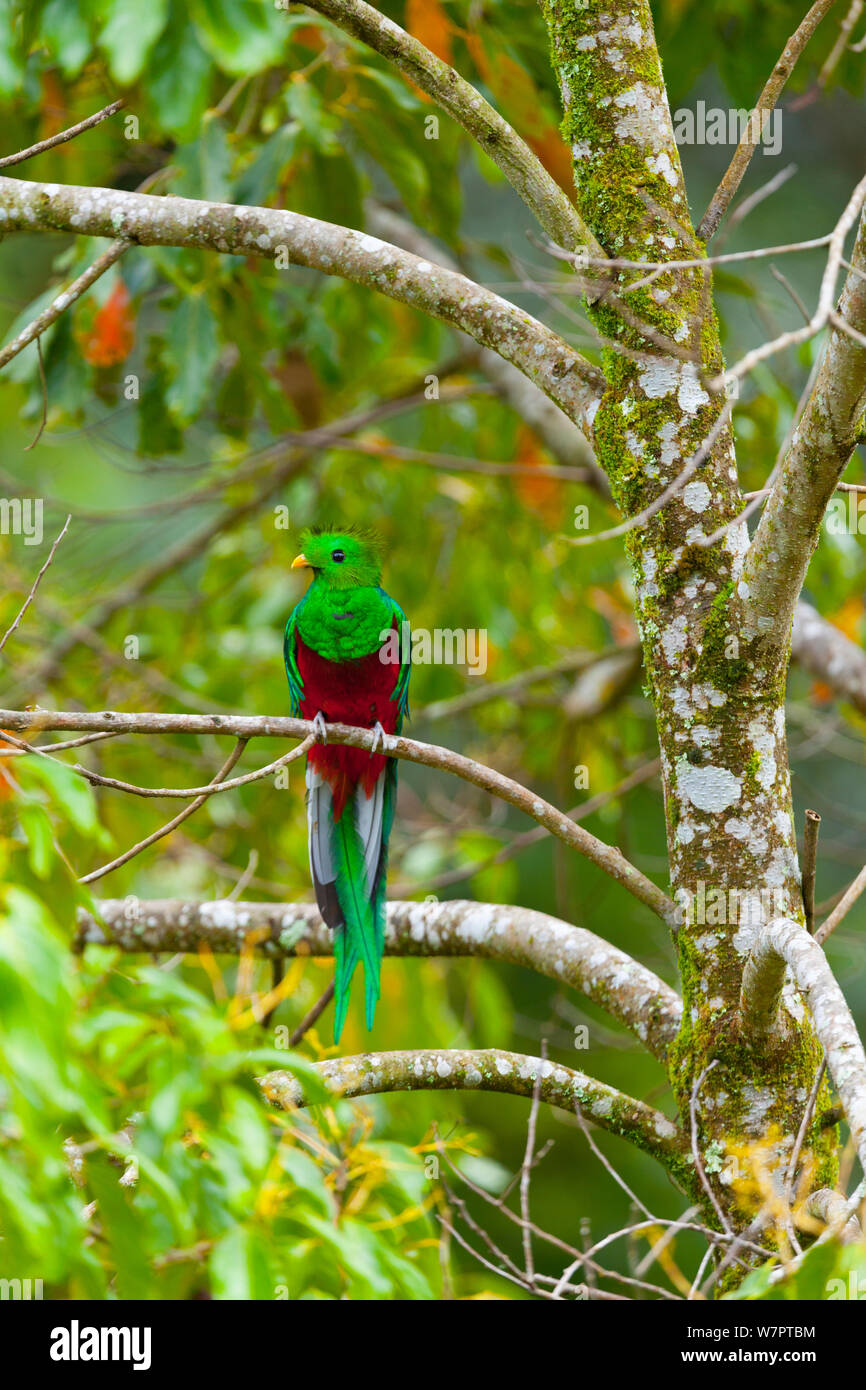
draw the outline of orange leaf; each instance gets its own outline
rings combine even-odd
[[[466,43],[480,74],[495,96],[499,109],[531,148],[554,179],[569,193],[574,190],[571,153],[528,71],[502,51],[489,56],[479,35],[466,35]]]
[[[450,65],[452,61],[451,35],[454,27],[439,0],[407,0],[405,16],[407,30],[416,39],[443,61]]]
[[[543,475],[533,476],[531,472],[518,475],[516,479],[516,493],[525,505],[539,513],[553,525],[560,513],[562,501],[562,484],[556,479]],[[522,426],[518,435],[515,461],[531,469],[539,468],[548,462],[534,434],[528,427]]]
[[[830,615],[829,621],[844,633],[851,640],[855,642],[859,640],[860,629],[864,611],[863,599],[859,596],[853,595],[846,600],[835,614]]]
[[[107,367],[124,361],[133,348],[135,336],[135,319],[131,309],[131,298],[122,280],[118,280],[109,297],[96,313],[89,333],[83,341],[83,354],[86,361],[97,367]]]
[[[14,792],[14,783],[7,773],[5,765],[7,761],[5,758],[0,758],[0,801],[11,798]],[[11,730],[2,730],[3,733],[11,733]]]
[[[823,704],[830,703],[834,697],[834,693],[830,686],[819,680],[812,683],[810,690],[811,697],[816,703]]]

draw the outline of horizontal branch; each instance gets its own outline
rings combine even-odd
[[[672,927],[679,923],[678,909],[669,897],[621,854],[617,848],[604,843],[535,793],[500,773],[451,750],[403,737],[384,735],[384,747],[372,730],[337,723],[327,725],[328,739],[333,743],[374,751],[377,745],[386,755],[447,771],[520,809],[613,878]],[[247,740],[258,737],[302,739],[317,731],[313,722],[289,717],[107,712],[61,712],[38,709],[31,711],[0,710],[0,728],[20,732],[56,731],[132,733],[223,734]]]
[[[394,957],[478,957],[523,966],[575,989],[629,1029],[663,1063],[680,1024],[682,1005],[677,993],[650,970],[592,932],[529,908],[456,900],[440,902],[388,902],[385,953]],[[333,955],[333,933],[325,926],[314,903],[259,903],[231,900],[197,902],[179,899],[142,900],[131,898],[98,900],[95,915],[80,911],[75,949],[109,942],[128,952],[194,952],[204,944],[216,954],[239,954],[246,946],[269,958]]]
[[[520,308],[455,271],[423,259],[368,234],[286,210],[208,202],[173,196],[160,197],[106,188],[38,183],[0,177],[0,232],[48,230],[116,238],[144,245],[182,246],[274,260],[284,254],[289,265],[300,265],[361,284],[457,327],[519,368],[578,422],[603,387],[603,375],[557,335]]]
[[[601,257],[604,252],[561,188],[521,137],[466,79],[388,17],[362,0],[304,0],[306,7],[326,16],[343,30],[381,54],[463,127],[497,166],[552,239],[568,250],[584,249],[594,256]]]
[[[346,1098],[399,1091],[430,1090],[480,1090],[511,1094],[531,1099],[540,1074],[540,1100],[573,1115],[576,1111],[588,1121],[625,1138],[669,1167],[681,1165],[686,1157],[686,1143],[677,1126],[662,1113],[578,1071],[540,1058],[495,1049],[473,1050],[440,1050],[373,1053],[316,1063],[315,1069],[328,1089]],[[265,1075],[260,1084],[268,1100],[288,1110],[304,1104],[302,1087],[289,1072],[277,1071]]]
[[[818,1038],[824,1048],[828,1066],[840,1098],[862,1166],[866,1173],[866,1054],[842,991],[834,977],[820,945],[793,919],[779,917],[763,928],[751,952],[744,971],[741,998],[741,1025],[744,1035],[759,1045],[773,1035],[777,1028],[782,989],[787,968],[808,1002]]]

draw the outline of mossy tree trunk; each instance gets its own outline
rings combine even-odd
[[[670,1060],[670,1076],[684,1125],[689,1126],[694,1085],[712,1061],[696,1103],[700,1148],[719,1203],[736,1230],[753,1218],[757,1194],[749,1151],[759,1145],[759,1161],[781,1184],[822,1055],[811,1019],[793,986],[785,990],[780,1025],[771,1039],[755,1046],[740,1035],[739,1002],[744,965],[760,926],[781,915],[804,921],[786,744],[784,700],[790,618],[772,660],[762,660],[735,618],[749,538],[739,486],[726,395],[707,391],[704,383],[724,370],[708,269],[686,268],[667,271],[632,293],[616,290],[643,333],[601,297],[591,312],[598,330],[609,342],[604,362],[608,385],[593,421],[593,443],[622,513],[634,519],[664,494],[703,447],[707,456],[690,473],[690,480],[627,535],[647,677],[655,708],[663,771],[672,890],[684,911],[675,936],[682,980],[684,1020]],[[571,144],[579,210],[610,257],[639,261],[695,260],[705,255],[693,229],[648,3],[631,0],[543,0],[565,113],[563,128]],[[814,1187],[834,1181],[835,1135],[818,1127],[830,1095],[826,1086],[816,1109],[811,1152]],[[617,273],[621,287],[640,277],[633,269]]]

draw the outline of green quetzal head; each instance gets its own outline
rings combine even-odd
[[[374,532],[355,527],[340,529],[333,527],[312,527],[301,533],[302,552],[292,561],[292,568],[311,568],[314,573],[314,581],[333,589],[343,589],[378,586],[381,578],[381,540]]]

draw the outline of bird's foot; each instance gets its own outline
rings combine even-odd
[[[326,745],[328,741],[327,724],[321,711],[318,711],[312,721],[315,729],[315,736],[318,742]]]
[[[378,751],[381,743],[381,750],[384,751],[385,745],[386,734],[381,722],[377,721],[373,727],[374,737],[373,743],[370,750],[371,756]]]

